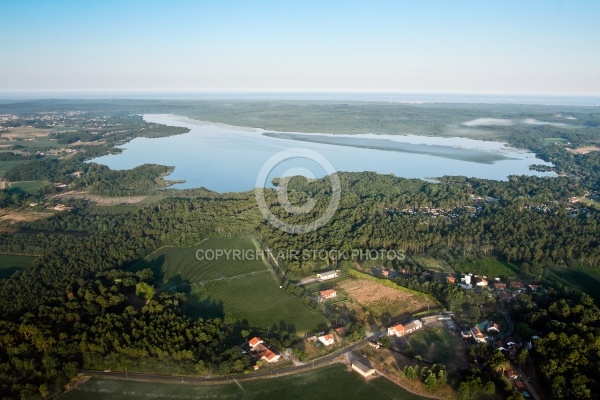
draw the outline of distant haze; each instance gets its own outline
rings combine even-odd
[[[564,96],[600,96],[600,1],[418,1],[293,1],[74,1],[25,1],[0,1],[0,37],[4,38],[0,74],[0,99],[19,92],[54,93],[92,92],[247,93],[263,92],[444,93],[517,94]]]

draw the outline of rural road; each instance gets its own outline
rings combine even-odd
[[[141,373],[108,371],[81,369],[79,373],[90,376],[141,381],[150,382],[162,382],[185,383],[199,384],[203,383],[226,382],[235,380],[239,381],[260,378],[269,378],[281,375],[289,375],[332,363],[336,358],[359,347],[364,345],[372,338],[384,331],[380,331],[355,343],[347,346],[321,358],[305,364],[297,366],[291,366],[271,371],[266,371],[248,374],[241,374],[211,377],[151,374]]]

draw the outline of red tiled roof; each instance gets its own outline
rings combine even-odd
[[[266,358],[268,360],[274,359],[273,358],[277,355],[270,350],[268,348],[262,355],[262,357]]]
[[[326,334],[328,335],[324,335],[323,338],[326,341],[332,341],[334,340],[334,336],[331,334]]]
[[[253,337],[249,342],[250,346],[254,346],[253,347],[260,343],[262,340],[262,339],[258,337]]]

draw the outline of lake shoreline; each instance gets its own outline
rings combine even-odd
[[[183,134],[159,138],[136,138],[116,148],[122,152],[96,158],[89,161],[105,165],[112,169],[123,170],[146,164],[157,164],[174,166],[174,170],[163,180],[174,182],[170,189],[182,189],[203,188],[220,193],[231,192],[242,192],[254,189],[259,171],[272,156],[286,150],[297,148],[320,154],[331,163],[336,171],[360,172],[367,171],[425,180],[445,176],[463,176],[506,181],[509,175],[556,176],[551,172],[530,171],[529,166],[535,164],[553,166],[535,157],[533,153],[511,147],[502,142],[478,140],[459,137],[443,137],[401,134],[397,135],[304,133],[267,131],[259,128],[241,127],[191,119],[180,115],[164,114],[143,114],[144,120],[169,126],[187,127],[190,131]],[[325,176],[324,170],[308,158],[289,161],[293,168],[309,169],[318,178]],[[286,173],[285,165],[276,165],[270,173],[267,182]]]

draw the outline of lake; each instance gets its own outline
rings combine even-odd
[[[287,149],[304,149],[296,151],[299,156],[278,163],[267,175],[268,181],[277,176],[302,175],[309,177],[324,177],[329,170],[320,163],[302,157],[303,151],[322,156],[337,171],[372,171],[383,174],[393,174],[399,177],[427,179],[449,175],[458,175],[505,181],[509,175],[523,175],[554,176],[554,173],[530,171],[529,166],[533,164],[552,165],[536,158],[533,153],[512,148],[498,142],[476,140],[464,138],[448,138],[407,135],[340,135],[275,132],[202,122],[179,116],[159,114],[145,114],[144,121],[189,128],[190,133],[162,138],[136,138],[121,146],[122,153],[104,156],[91,160],[114,169],[129,169],[148,163],[166,165],[176,167],[166,179],[186,181],[174,185],[173,188],[195,188],[202,187],[219,192],[242,191],[251,190],[256,186],[257,178],[263,167],[276,154]]]

